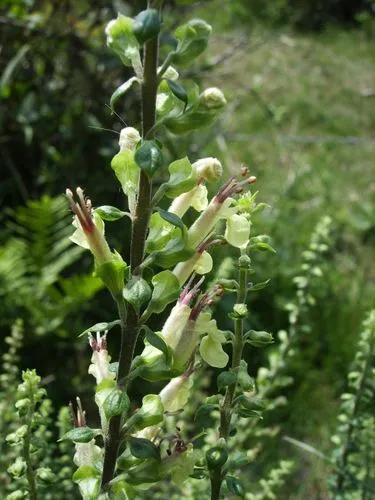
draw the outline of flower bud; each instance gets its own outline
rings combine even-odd
[[[170,80],[175,81],[179,78],[179,74],[177,70],[172,66],[170,65],[165,71],[162,76],[163,76],[163,78]],[[161,67],[160,68],[159,66],[158,71],[160,71]]]
[[[132,150],[134,151],[136,146],[141,139],[141,137],[139,133],[135,128],[131,127],[126,127],[121,130],[119,139],[120,151],[128,150]]]
[[[209,182],[217,180],[221,177],[223,172],[223,168],[221,162],[216,158],[210,157],[202,158],[197,161],[192,165],[196,172],[198,178],[202,178]]]
[[[224,107],[227,103],[224,95],[221,90],[215,87],[210,87],[212,88],[205,89],[200,96],[200,102],[208,109],[218,109]]]

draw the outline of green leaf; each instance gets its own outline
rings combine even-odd
[[[269,243],[261,241],[258,241],[258,242],[251,244],[249,248],[251,250],[268,251],[275,254],[277,253],[276,251]]]
[[[121,324],[121,320],[115,320],[111,322],[105,322],[97,323],[92,326],[84,331],[78,336],[81,337],[90,333],[92,333],[108,331],[113,328],[113,327]]]
[[[236,373],[235,373],[231,371],[224,371],[219,374],[217,378],[217,386],[219,391],[220,391],[224,388],[235,383],[237,379]]]
[[[265,406],[264,402],[258,397],[248,397],[244,395],[240,395],[236,400],[239,405],[238,412],[239,416],[246,418],[262,418],[262,412]]]
[[[150,226],[149,232],[146,243],[146,249],[147,253],[164,250],[166,245],[170,240],[179,235],[179,230],[172,226],[171,224],[164,220],[158,212],[154,212],[151,217],[150,222]]]
[[[143,11],[142,11],[134,18],[134,22],[133,31],[139,43],[142,44],[148,40],[156,37],[160,31],[161,25],[159,13],[156,9],[148,9]]]
[[[255,284],[251,284],[248,289],[249,292],[253,292],[261,290],[267,286],[270,282],[271,280],[269,279]]]
[[[135,153],[134,158],[137,165],[151,178],[159,168],[160,169],[163,165],[163,156],[161,150],[158,145],[155,141],[148,140],[144,140],[138,148]]]
[[[246,342],[255,347],[262,347],[269,344],[273,343],[273,338],[272,334],[269,333],[264,331],[257,331],[251,330],[246,333],[244,337]]]
[[[151,345],[163,353],[165,357],[167,365],[171,365],[172,357],[171,349],[169,347],[161,336],[154,332],[149,328],[145,325],[142,327],[145,331],[145,338],[150,345]]]
[[[185,103],[185,109],[188,103],[188,95],[186,91],[182,85],[175,81],[168,79],[166,79],[166,80],[171,91],[175,96],[183,102]]]
[[[168,270],[164,270],[156,275],[152,278],[152,283],[154,288],[152,294],[151,300],[149,305],[147,309],[148,313],[159,313],[163,311],[167,305],[177,299],[179,295],[180,291],[180,287],[179,282],[177,278],[172,272]]]
[[[151,294],[151,289],[148,283],[142,278],[138,276],[134,276],[128,282],[123,290],[123,296],[127,302],[131,304],[138,313],[143,305],[150,300]]]
[[[95,266],[95,273],[102,281],[105,284],[112,294],[116,296],[117,294],[121,293],[124,286],[125,272],[127,268],[127,264],[123,260],[120,254],[115,251],[112,255],[112,260],[103,263]]]
[[[86,427],[77,427],[72,429],[66,433],[61,437],[59,441],[68,440],[78,443],[87,443],[91,441],[98,433],[98,431],[85,426]]]
[[[130,404],[129,398],[125,392],[118,389],[114,389],[107,397],[104,401],[103,406],[104,412],[107,419],[109,419],[116,415],[120,415],[128,411]]]
[[[173,198],[179,195],[192,189],[196,184],[196,175],[188,158],[186,157],[175,161],[170,164],[168,169],[170,174],[170,177],[167,184],[166,193],[167,197]]]
[[[244,489],[240,481],[236,478],[232,476],[227,476],[226,479],[226,484],[228,489],[230,493],[234,494],[236,496],[243,497],[244,495]]]
[[[136,77],[131,77],[131,78],[118,87],[112,95],[110,99],[110,107],[113,111],[114,110],[114,106],[115,104],[118,100],[120,98],[132,87],[134,83],[140,83],[140,80]]]
[[[104,205],[106,206],[101,206],[95,209],[94,212],[98,214],[101,218],[102,219],[108,221],[115,221],[120,219],[126,215],[128,215],[128,214],[115,207]]]
[[[138,438],[133,436],[129,436],[128,441],[130,446],[130,450],[132,455],[137,458],[144,459],[153,458],[160,461],[160,451],[158,447],[153,443],[149,440],[142,438]]]

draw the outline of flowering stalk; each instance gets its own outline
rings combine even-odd
[[[145,172],[141,170],[139,180],[138,195],[132,229],[130,253],[131,272],[136,273],[143,259],[147,231],[151,210],[151,200],[152,184],[150,179]],[[147,41],[144,46],[144,70],[142,88],[142,127],[143,137],[147,136],[155,123],[157,83],[158,49],[159,40],[157,36]],[[127,385],[126,378],[130,371],[136,343],[139,331],[138,323],[139,317],[134,307],[129,307],[128,317],[124,301],[118,304],[122,328],[122,337],[117,378],[121,390],[126,391]],[[104,490],[114,474],[120,441],[121,415],[117,415],[112,418],[110,422],[108,436],[105,445],[104,461],[102,479],[102,486]]]

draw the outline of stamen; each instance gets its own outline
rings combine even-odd
[[[179,298],[179,302],[184,305],[188,305],[195,296],[199,291],[200,286],[202,285],[205,279],[205,277],[203,277],[190,289],[192,283],[196,275],[194,273],[189,280]]]
[[[66,190],[66,195],[68,199],[71,209],[77,218],[82,228],[86,232],[92,232],[95,226],[92,217],[92,205],[89,199],[85,200],[83,189],[79,187],[76,190],[78,198],[78,202],[74,202],[74,196],[71,190],[69,189]]]
[[[200,313],[206,308],[210,306],[214,303],[215,298],[221,297],[223,295],[224,291],[223,287],[217,283],[211,290],[206,293],[201,297],[193,308],[190,314],[189,319],[193,321],[196,321]]]

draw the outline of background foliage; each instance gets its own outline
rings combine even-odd
[[[194,75],[224,88],[230,106],[219,124],[205,134],[199,133],[188,146],[192,159],[210,155],[221,157],[229,173],[245,162],[257,176],[262,198],[273,206],[260,217],[265,233],[271,234],[278,254],[271,258],[258,258],[259,279],[272,277],[271,286],[250,299],[254,328],[272,331],[289,330],[297,291],[304,289],[303,268],[314,228],[324,215],[331,217],[330,232],[315,275],[308,281],[313,301],[304,311],[298,327],[298,353],[285,368],[292,382],[280,389],[289,404],[275,409],[264,426],[276,424],[279,432],[310,443],[325,451],[332,449],[330,438],[335,428],[339,394],[345,389],[347,368],[353,358],[364,314],[374,303],[375,186],[373,172],[375,117],[373,3],[340,1],[318,2],[285,0],[258,2],[213,0],[166,10],[165,23],[171,27],[194,15],[206,18],[214,27],[214,38],[207,55],[194,70]],[[1,347],[17,318],[23,318],[25,333],[20,355],[20,368],[36,367],[56,407],[64,405],[77,394],[88,397],[87,348],[76,336],[89,325],[113,316],[112,306],[91,274],[90,261],[68,243],[70,217],[61,194],[66,186],[83,185],[99,206],[104,203],[122,207],[122,194],[113,191],[113,179],[109,165],[123,121],[136,126],[133,111],[139,96],[132,91],[119,106],[121,120],[105,107],[114,88],[127,78],[104,43],[104,25],[119,10],[126,13],[143,7],[143,2],[83,1],[5,0],[0,8],[0,152],[1,156],[0,305]],[[275,447],[253,466],[254,476],[271,468],[275,459],[297,457],[298,466],[283,493],[283,498],[326,498],[329,468],[277,438]],[[108,236],[119,250],[128,233],[127,221],[117,223],[117,234]],[[249,351],[248,365],[253,373],[266,362],[258,352]],[[170,136],[168,146],[174,154],[187,145]],[[220,303],[223,329],[229,304]]]

